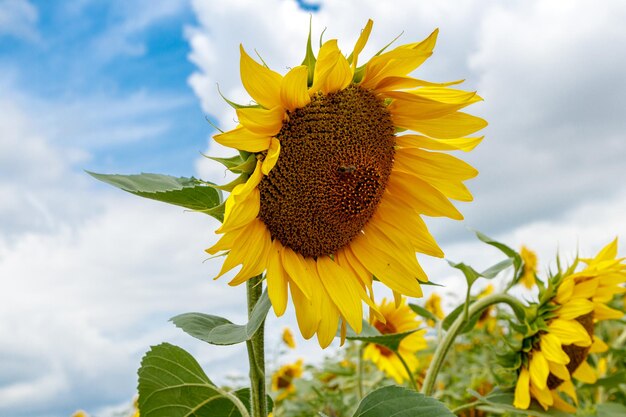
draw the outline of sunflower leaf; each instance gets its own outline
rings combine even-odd
[[[138,406],[141,416],[158,417],[181,417],[189,415],[190,409],[195,417],[240,417],[249,416],[246,406],[237,395],[218,388],[206,375],[196,360],[187,352],[179,347],[166,343],[152,347],[143,358],[138,372],[139,380],[138,388],[139,394]]]
[[[435,322],[438,322],[439,320],[435,315],[423,307],[418,305],[409,303],[409,307],[417,314],[422,317],[428,320],[431,320]]]
[[[480,273],[481,276],[490,279],[495,278],[499,273],[513,265],[513,259],[508,258],[492,266]]]
[[[471,286],[476,280],[482,276],[482,275],[470,266],[463,263],[455,263],[451,261],[448,261],[449,265],[456,269],[460,270],[464,275],[469,286]]]
[[[478,231],[474,230],[477,237],[481,241],[497,248],[506,255],[513,260],[513,264],[516,271],[520,269],[522,262],[521,256],[514,250],[508,246],[493,239]]]
[[[410,417],[414,416],[427,417],[452,417],[455,415],[445,407],[442,403],[435,399],[400,386],[388,386],[375,390],[362,399],[353,417]]]
[[[101,181],[135,195],[150,199],[184,207],[196,211],[207,211],[222,203],[222,193],[210,184],[194,178],[176,177],[166,175],[145,173],[134,175],[101,174],[85,171],[91,176]]]
[[[178,315],[170,319],[175,325],[191,336],[211,344],[218,345],[230,345],[244,342],[250,340],[262,324],[266,317],[271,306],[267,291],[264,292],[253,309],[248,323],[244,325],[237,325],[226,319],[218,316],[194,312]]]
[[[402,340],[408,336],[416,332],[418,329],[413,330],[401,333],[389,334],[382,334],[374,327],[364,321],[362,332],[357,335],[352,329],[348,328],[346,338],[350,340],[356,340],[381,345],[397,353],[397,351]]]

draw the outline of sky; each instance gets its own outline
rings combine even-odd
[[[229,155],[229,151],[210,141],[214,131],[207,118],[225,130],[234,127],[234,113],[217,93],[217,83],[225,96],[238,102],[250,101],[240,84],[238,44],[257,51],[271,67],[282,73],[302,61],[311,14],[315,38],[326,28],[325,39],[338,38],[340,47],[349,52],[368,18],[374,19],[374,30],[362,57],[368,56],[402,32],[401,42],[419,41],[438,26],[440,34],[435,54],[414,75],[432,81],[466,80],[464,88],[477,91],[485,100],[470,109],[490,122],[483,142],[473,153],[461,155],[481,172],[468,183],[476,201],[458,204],[465,221],[426,219],[448,258],[482,267],[499,260],[497,252],[476,242],[470,229],[478,229],[517,248],[524,244],[538,252],[541,270],[548,270],[557,251],[570,258],[576,251],[589,256],[615,237],[626,239],[626,135],[626,54],[626,3],[619,0],[598,1],[592,8],[583,0],[540,1],[448,0],[434,2],[354,0],[345,1],[235,0],[227,2],[191,0],[65,1],[0,0],[0,415],[4,417],[63,417],[82,407],[94,416],[110,416],[127,406],[134,395],[139,360],[148,347],[166,340],[190,351],[218,383],[246,373],[243,347],[212,347],[191,339],[167,321],[176,314],[192,311],[211,312],[243,324],[245,289],[226,286],[227,277],[213,282],[220,260],[207,260],[203,249],[215,242],[216,220],[126,194],[92,180],[83,170],[110,173],[155,172],[225,182],[224,169],[200,154]],[[277,358],[278,335],[283,327],[296,325],[291,308],[282,318],[268,318],[268,356],[272,366],[299,356],[320,357],[318,343],[299,339],[297,352]],[[447,285],[442,291],[450,309],[463,279],[442,260],[418,257],[432,280]]]

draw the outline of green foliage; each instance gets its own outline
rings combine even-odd
[[[310,21],[308,37],[305,57],[301,65],[306,65],[308,69],[307,83],[309,87],[313,84],[314,73],[316,62],[316,58],[313,52],[312,47],[312,43],[311,39],[312,35],[312,15]]]
[[[408,303],[409,307],[417,314],[422,317],[428,320],[432,320],[433,322],[437,322],[440,320],[435,315],[423,307],[416,304]]]
[[[100,174],[89,172],[87,173],[99,180],[133,194],[146,198],[184,207],[196,211],[205,212],[217,218],[211,210],[218,206],[222,203],[222,196],[220,191],[210,184],[194,178],[176,177],[166,175],[145,173],[134,175]]]
[[[407,332],[383,335],[375,328],[364,321],[363,324],[363,329],[361,333],[357,334],[351,329],[347,331],[346,339],[351,340],[357,340],[369,343],[373,343],[384,346],[393,351],[397,352],[400,344],[403,339],[417,331],[417,329]]]
[[[365,397],[361,402],[353,417],[411,417],[415,416],[426,417],[450,417],[454,416],[442,403],[435,399],[405,388],[397,386],[387,386],[374,391]]]
[[[230,345],[244,342],[250,340],[255,333],[260,327],[267,315],[271,306],[267,291],[265,291],[255,306],[253,310],[248,323],[244,325],[237,325],[224,318],[217,316],[195,312],[182,314],[169,319],[178,327],[190,335],[198,339],[214,345]]]
[[[164,343],[153,347],[142,359],[141,367],[138,372],[139,378],[139,409],[142,417],[186,417],[192,415],[198,417],[245,417],[249,415],[244,404],[237,396],[219,388],[208,378],[198,363],[189,353],[174,345]]]

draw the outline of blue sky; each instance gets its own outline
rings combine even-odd
[[[315,38],[326,27],[325,39],[338,38],[341,47],[349,51],[368,17],[376,22],[363,56],[370,55],[401,32],[408,43],[423,38],[438,26],[441,32],[435,53],[415,76],[432,81],[466,80],[465,89],[476,89],[485,100],[471,110],[489,120],[485,141],[469,155],[460,155],[479,169],[481,175],[468,183],[476,201],[459,205],[465,222],[425,219],[449,259],[486,267],[496,255],[474,241],[470,226],[517,247],[524,244],[539,252],[540,268],[548,268],[555,252],[591,254],[616,236],[626,239],[626,169],[626,114],[626,56],[618,53],[626,42],[626,2],[609,0],[590,8],[585,0],[519,0],[504,3],[496,0],[394,1],[394,7],[377,0],[235,0],[224,2],[209,0],[56,1],[0,0],[0,285],[0,417],[65,417],[80,407],[99,417],[109,417],[128,406],[135,392],[135,371],[145,350],[162,341],[178,344],[193,353],[215,381],[246,375],[243,346],[214,347],[195,342],[167,322],[168,318],[187,311],[201,311],[244,321],[244,289],[227,286],[228,277],[213,282],[220,260],[206,260],[203,250],[216,241],[214,219],[138,198],[93,181],[82,169],[113,173],[158,172],[224,182],[224,169],[199,154],[232,155],[231,151],[209,141],[213,128],[204,120],[207,115],[225,130],[234,126],[234,114],[215,91],[217,82],[225,96],[242,103],[250,100],[239,82],[239,42],[249,50],[257,49],[272,68],[282,73],[302,60],[311,12]],[[278,357],[275,347],[283,326],[296,327],[292,309],[280,318],[268,318],[268,357],[274,365],[300,357],[321,357],[317,342],[299,339],[296,353]],[[441,259],[418,258],[433,280],[446,284],[444,300],[454,300],[464,280]]]

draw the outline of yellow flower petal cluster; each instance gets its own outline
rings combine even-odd
[[[302,376],[303,368],[303,361],[300,359],[294,363],[285,365],[279,368],[272,376],[272,390],[280,393],[279,394],[276,400],[279,401],[294,393],[296,389],[294,384],[294,380]]]
[[[523,263],[523,269],[522,276],[520,280],[521,282],[526,288],[530,289],[534,286],[536,282],[537,264],[537,258],[536,254],[525,246],[521,246],[520,255],[522,259]]]
[[[283,343],[287,346],[292,349],[296,348],[295,340],[293,335],[291,331],[287,326],[283,330],[282,339]]]
[[[437,293],[433,292],[430,296],[425,303],[424,308],[431,313],[440,320],[441,320],[446,316],[441,306],[441,297]],[[433,327],[436,323],[432,320],[427,320],[428,326]]]
[[[573,413],[577,410],[559,394],[564,392],[576,405],[577,397],[572,377],[589,384],[597,380],[596,372],[586,361],[588,354],[606,351],[608,347],[602,340],[594,335],[594,323],[602,320],[617,319],[623,317],[623,312],[611,308],[607,305],[615,295],[626,293],[626,288],[621,285],[626,282],[626,264],[623,258],[617,258],[617,239],[604,247],[593,259],[580,259],[586,265],[581,271],[567,273],[560,279],[554,295],[549,302],[550,308],[544,321],[547,327],[531,338],[531,350],[523,356],[515,391],[515,406],[522,409],[528,409],[532,397],[545,409],[552,407]]]
[[[403,45],[376,55],[363,65],[358,65],[360,54],[369,37],[373,23],[369,20],[348,58],[339,50],[336,39],[323,42],[317,55],[282,75],[257,62],[241,47],[240,71],[243,86],[258,105],[236,108],[239,125],[229,131],[213,136],[217,143],[256,155],[256,167],[245,181],[235,186],[225,203],[223,225],[215,232],[224,235],[207,253],[227,255],[218,277],[238,266],[242,266],[229,284],[238,285],[265,272],[269,296],[275,313],[280,317],[285,311],[290,293],[300,330],[306,340],[316,335],[321,346],[327,347],[335,336],[339,323],[345,333],[346,323],[358,333],[362,329],[363,303],[375,310],[372,280],[374,275],[395,293],[416,297],[422,297],[420,283],[429,280],[416,259],[416,252],[441,257],[443,253],[428,230],[421,216],[442,216],[460,220],[462,216],[449,200],[472,201],[472,196],[463,182],[477,175],[477,171],[465,162],[441,151],[471,151],[483,138],[470,135],[486,126],[486,121],[459,110],[483,99],[475,94],[450,87],[461,82],[434,83],[414,78],[409,75],[432,55],[438,30],[422,41]]]
[[[379,307],[382,318],[370,318],[371,324],[384,334],[402,333],[417,329],[421,323],[417,316],[403,298],[399,306],[393,301],[383,300]],[[367,344],[362,355],[365,360],[370,360],[389,377],[395,380],[399,384],[410,378],[397,354],[383,346],[375,344]],[[398,354],[402,356],[409,369],[413,372],[418,369],[419,363],[416,352],[427,349],[427,343],[424,337],[426,329],[416,331],[402,340],[398,349]]]

